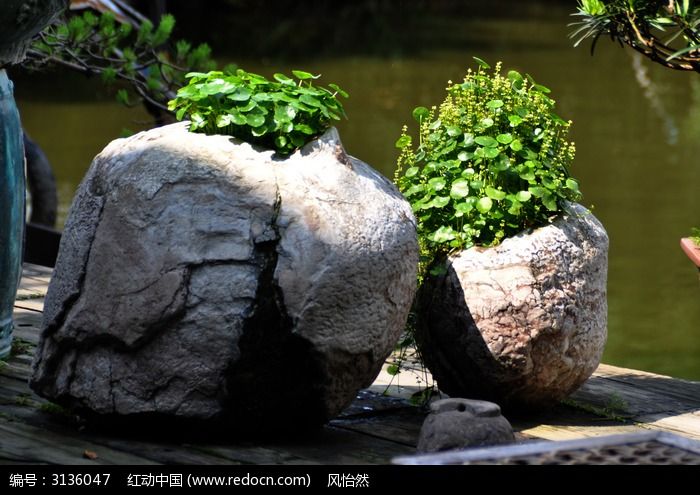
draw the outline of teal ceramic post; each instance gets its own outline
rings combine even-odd
[[[13,324],[12,317],[14,303],[21,273],[22,252],[25,216],[25,175],[22,130],[18,111],[13,96],[13,86],[5,71],[0,69],[0,358],[7,357],[11,348]]]

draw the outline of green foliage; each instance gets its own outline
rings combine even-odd
[[[27,354],[31,354],[35,346],[29,342],[19,338],[15,337],[12,342],[11,351],[10,355],[15,356]]]
[[[628,423],[632,416],[628,411],[629,407],[628,403],[617,393],[612,393],[603,407],[569,398],[562,399],[561,403],[566,406],[586,412],[607,420]]]
[[[66,409],[61,406],[50,402],[46,402],[39,405],[38,409],[42,412],[53,415],[61,417],[65,419],[74,419],[74,416]]]
[[[691,230],[691,234],[690,238],[699,248],[700,246],[700,228],[692,228]]]
[[[656,62],[673,69],[700,71],[700,7],[697,2],[686,0],[665,1],[653,0],[580,0],[576,14],[581,20],[572,24],[576,29],[570,37],[577,38],[576,45],[587,39],[593,39],[592,50],[600,36],[608,35],[613,39],[627,44]]]
[[[111,13],[105,13],[98,16],[87,10],[83,15],[71,17],[49,27],[36,37],[23,66],[30,69],[41,69],[48,65],[59,65],[90,75],[97,75],[108,85],[122,83],[122,87],[117,91],[117,100],[129,106],[145,100],[150,110],[157,109],[167,112],[167,103],[184,83],[186,72],[212,70],[217,65],[211,58],[211,49],[205,44],[194,47],[187,41],[178,41],[171,44],[170,38],[176,21],[172,15],[164,15],[156,27],[148,20],[135,29],[129,24],[119,24]]]
[[[347,98],[347,94],[336,85],[330,83],[328,88],[313,85],[312,81],[320,77],[303,71],[293,70],[294,79],[279,73],[274,75],[274,82],[261,76],[239,69],[234,73],[214,72],[186,74],[190,83],[178,91],[176,98],[169,102],[169,109],[176,112],[176,119],[190,118],[192,131],[210,134],[226,134],[276,151],[283,155],[289,154],[326,130],[333,120],[339,120],[345,113],[338,96]]]
[[[439,108],[418,107],[412,112],[419,125],[419,142],[416,148],[405,127],[395,146],[401,149],[396,177],[399,188],[411,204],[418,221],[419,237],[424,254],[423,261],[430,264],[439,254],[454,249],[464,249],[474,245],[491,246],[528,228],[545,225],[560,213],[564,200],[577,201],[580,197],[578,182],[569,176],[568,167],[575,154],[574,144],[565,140],[570,124],[553,113],[555,103],[548,95],[550,90],[513,70],[502,76],[500,62],[492,72],[486,62],[476,58],[479,66],[475,73],[470,69],[461,83],[448,82],[447,97]]]

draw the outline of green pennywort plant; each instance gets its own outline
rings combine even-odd
[[[700,247],[700,228],[692,228],[691,231],[690,239],[699,247]]]
[[[564,200],[576,201],[580,198],[579,185],[569,174],[568,168],[575,155],[574,144],[565,140],[571,122],[564,121],[553,112],[555,103],[548,95],[550,90],[515,71],[502,75],[500,61],[491,72],[488,63],[475,58],[479,65],[475,73],[470,69],[461,83],[448,82],[446,100],[437,108],[418,107],[412,112],[419,125],[419,142],[415,148],[405,125],[396,145],[401,150],[395,179],[400,189],[411,204],[418,221],[419,236],[423,250],[428,252],[431,261],[441,252],[468,248],[474,245],[491,246],[526,229],[545,225],[561,212]]]
[[[212,134],[227,134],[248,142],[272,149],[286,156],[327,130],[333,120],[337,120],[346,115],[338,96],[347,98],[348,94],[335,84],[329,84],[327,88],[314,85],[312,81],[321,77],[307,72],[296,70],[292,71],[296,80],[280,73],[274,74],[274,82],[261,76],[239,69],[233,74],[215,71],[207,73],[188,73],[189,84],[179,90],[175,99],[169,102],[169,109],[176,112],[176,119],[190,118],[190,131]]]

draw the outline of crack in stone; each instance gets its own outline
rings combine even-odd
[[[234,418],[233,424],[254,428],[289,428],[290,424],[319,424],[327,419],[322,398],[324,394],[319,392],[322,373],[313,345],[307,340],[294,333],[295,323],[286,310],[283,291],[274,278],[278,262],[278,246],[281,238],[278,221],[283,203],[275,174],[276,195],[270,225],[274,233],[273,239],[255,243],[254,256],[261,268],[259,275],[254,305],[244,321],[241,336],[238,342],[241,357],[225,373],[225,414]]]
[[[88,263],[94,246],[93,242],[102,219],[105,202],[104,200],[100,202],[100,207],[94,229],[89,237],[85,242],[89,242],[90,247],[84,257],[75,290],[62,303],[60,312],[54,317],[52,322],[45,322],[45,327],[42,331],[40,343],[40,352],[37,352],[37,359],[33,364],[33,372],[29,384],[31,389],[38,392],[46,386],[52,387],[56,384],[52,382],[59,364],[64,361],[66,351],[70,349],[65,341],[57,341],[51,337],[62,327],[65,320],[75,304],[80,298],[85,281]],[[44,370],[39,377],[36,381],[37,371],[42,366],[42,359],[46,359],[48,353],[51,360],[43,365]],[[58,350],[49,353],[43,348],[48,344],[58,346]],[[74,371],[75,363],[72,363],[68,386],[64,389],[69,391]],[[46,371],[47,367],[51,372]]]

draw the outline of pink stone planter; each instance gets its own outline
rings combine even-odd
[[[700,248],[692,239],[688,238],[682,238],[680,242],[681,248],[695,265],[700,269]]]

